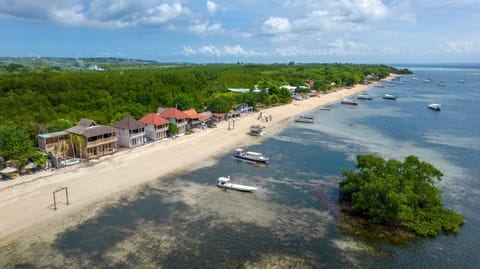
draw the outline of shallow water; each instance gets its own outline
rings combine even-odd
[[[480,262],[480,216],[477,208],[480,190],[478,165],[480,161],[480,123],[479,119],[480,83],[479,70],[450,68],[415,68],[417,80],[412,80],[413,75],[401,77],[398,83],[368,90],[375,100],[362,102],[356,107],[333,104],[330,111],[320,110],[314,113],[315,124],[288,123],[288,128],[250,149],[268,154],[272,160],[270,165],[255,165],[223,156],[216,163],[189,173],[171,176],[152,183],[115,205],[104,209],[95,217],[89,219],[51,239],[34,239],[16,243],[17,247],[0,249],[0,267],[37,267],[62,268],[66,267],[163,268],[449,268],[475,268]],[[366,240],[341,232],[338,211],[338,186],[342,168],[354,168],[355,155],[361,153],[376,153],[388,158],[401,158],[413,154],[438,167],[446,176],[438,186],[444,190],[445,207],[454,209],[465,216],[466,222],[458,235],[443,235],[436,238],[419,239],[400,244],[389,244],[384,241]],[[254,193],[244,193],[216,188],[215,183],[216,177],[230,175],[235,183],[259,186],[260,190]],[[440,113],[426,108],[430,102],[441,103],[443,108]],[[385,92],[398,95],[397,101],[387,101],[380,98]],[[446,87],[437,87],[439,80],[445,81]],[[432,83],[422,82],[429,77]]]

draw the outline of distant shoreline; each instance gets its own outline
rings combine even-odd
[[[236,120],[234,129],[228,131],[228,122],[224,121],[218,125],[218,128],[202,130],[191,135],[187,135],[165,141],[160,141],[129,150],[124,150],[113,155],[90,161],[81,165],[43,172],[6,182],[0,182],[0,214],[2,218],[0,225],[0,238],[14,240],[23,235],[35,236],[42,230],[60,224],[65,228],[82,222],[86,217],[77,217],[84,215],[87,208],[94,212],[104,207],[105,203],[122,194],[151,181],[181,171],[191,171],[214,162],[217,156],[227,154],[235,148],[258,143],[265,139],[247,135],[252,124],[261,124],[266,126],[267,137],[285,126],[285,122],[294,116],[314,111],[370,88],[373,84],[357,85],[349,89],[342,89],[300,101],[293,101],[289,104],[263,109],[262,113],[273,116],[268,122],[258,120],[258,111]],[[52,192],[61,186],[68,187],[70,205],[64,203],[65,198],[60,193],[58,209],[53,211]],[[391,74],[382,81],[393,79],[399,75]],[[215,186],[215,175],[212,175],[212,186]]]

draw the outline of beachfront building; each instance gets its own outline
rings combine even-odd
[[[171,107],[169,108],[158,108],[157,113],[158,115],[172,123],[176,125],[179,131],[178,135],[179,134],[184,134],[186,130],[186,127],[188,123],[188,116],[184,113],[176,108]]]
[[[40,150],[46,153],[50,153],[55,156],[59,153],[62,146],[62,144],[68,143],[69,139],[68,140],[69,134],[65,131],[59,131],[61,132],[57,132],[40,134],[37,136],[38,142],[38,146]]]
[[[239,93],[246,93],[250,92],[250,89],[244,88],[228,88],[229,93],[230,92]]]
[[[200,128],[201,127],[203,122],[200,120],[200,116],[194,108],[191,108],[191,109],[183,111],[188,117],[187,122],[187,130],[191,130]]]
[[[96,158],[109,154],[114,154],[117,150],[117,142],[116,129],[110,126],[99,125],[95,121],[87,119],[82,119],[77,125],[66,130],[66,132],[73,135],[76,142],[76,147],[74,147],[75,155],[80,157],[89,159]]]
[[[242,103],[238,104],[238,105],[236,109],[240,114],[245,114],[252,113],[254,111],[253,107],[246,103]]]
[[[226,114],[222,113],[212,113],[212,119],[214,119],[214,121],[219,122],[225,120],[226,120]]]
[[[145,131],[146,138],[151,141],[155,141],[167,138],[167,134],[169,121],[165,119],[154,113],[148,113],[148,114],[141,118],[139,121],[145,124],[146,124]]]
[[[136,120],[130,117],[125,117],[114,125],[117,131],[118,145],[124,147],[131,148],[142,145],[146,142],[146,137],[145,130],[146,124]]]

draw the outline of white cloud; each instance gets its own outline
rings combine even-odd
[[[222,27],[221,23],[216,23],[210,24],[210,22],[208,20],[203,23],[193,25],[189,27],[189,30],[194,33],[196,34],[211,33],[215,33],[222,32]]]
[[[190,46],[183,46],[183,50],[181,54],[188,56],[202,55],[207,56],[212,56],[221,57],[228,56],[245,57],[254,56],[265,55],[267,54],[257,52],[252,50],[248,51],[243,48],[238,44],[232,46],[226,45],[222,47],[218,47],[211,44],[194,49]]]
[[[341,39],[337,39],[326,44],[320,45],[316,48],[308,48],[297,46],[293,46],[277,48],[273,51],[273,55],[285,57],[304,57],[327,56],[365,55],[367,55],[373,52],[369,45],[363,43],[359,43],[352,41],[346,41]]]
[[[290,31],[291,29],[289,20],[287,18],[275,17],[269,17],[263,24],[263,28],[262,28],[265,33],[270,34],[286,33]]]
[[[211,1],[207,1],[207,9],[209,13],[213,14],[217,11],[219,7],[215,2]]]
[[[448,53],[461,54],[480,53],[480,40],[451,40],[453,41],[445,41],[442,47],[444,51]]]
[[[56,23],[71,26],[82,26],[104,28],[120,28],[145,25],[152,26],[158,26],[177,19],[187,19],[191,17],[191,11],[187,8],[183,6],[179,0],[171,1],[167,1],[155,0],[151,1],[145,0],[84,0],[52,0],[46,1],[28,0],[18,1],[0,0],[0,16],[4,16],[30,20],[36,20]]]
[[[351,20],[356,21],[364,21],[380,19],[385,17],[388,13],[388,9],[381,1],[377,0],[342,0],[337,2],[338,8],[346,14]]]

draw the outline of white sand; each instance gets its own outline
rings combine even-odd
[[[172,140],[156,142],[130,150],[126,150],[110,156],[79,165],[60,169],[53,172],[41,172],[6,182],[0,182],[0,239],[28,229],[34,233],[42,230],[42,225],[49,225],[70,218],[72,223],[80,221],[78,217],[82,210],[90,207],[99,208],[105,200],[147,182],[175,172],[190,170],[200,167],[204,164],[213,161],[217,155],[229,153],[235,148],[258,142],[261,138],[247,135],[252,124],[259,124],[257,117],[259,113],[253,113],[236,121],[234,130],[228,130],[228,122],[222,122],[217,128],[203,130],[191,135],[186,135]],[[278,124],[296,115],[306,113],[365,90],[370,86],[358,85],[351,89],[345,89],[301,101],[295,101],[290,104],[261,110],[272,116],[272,121],[260,123],[266,127],[267,137],[273,133],[268,130],[278,129],[285,125]],[[65,196],[62,191],[57,195],[58,199],[57,210],[53,210],[53,203],[52,192],[62,186],[68,187],[70,205],[65,205]],[[216,179],[216,175],[212,175],[212,184]]]

